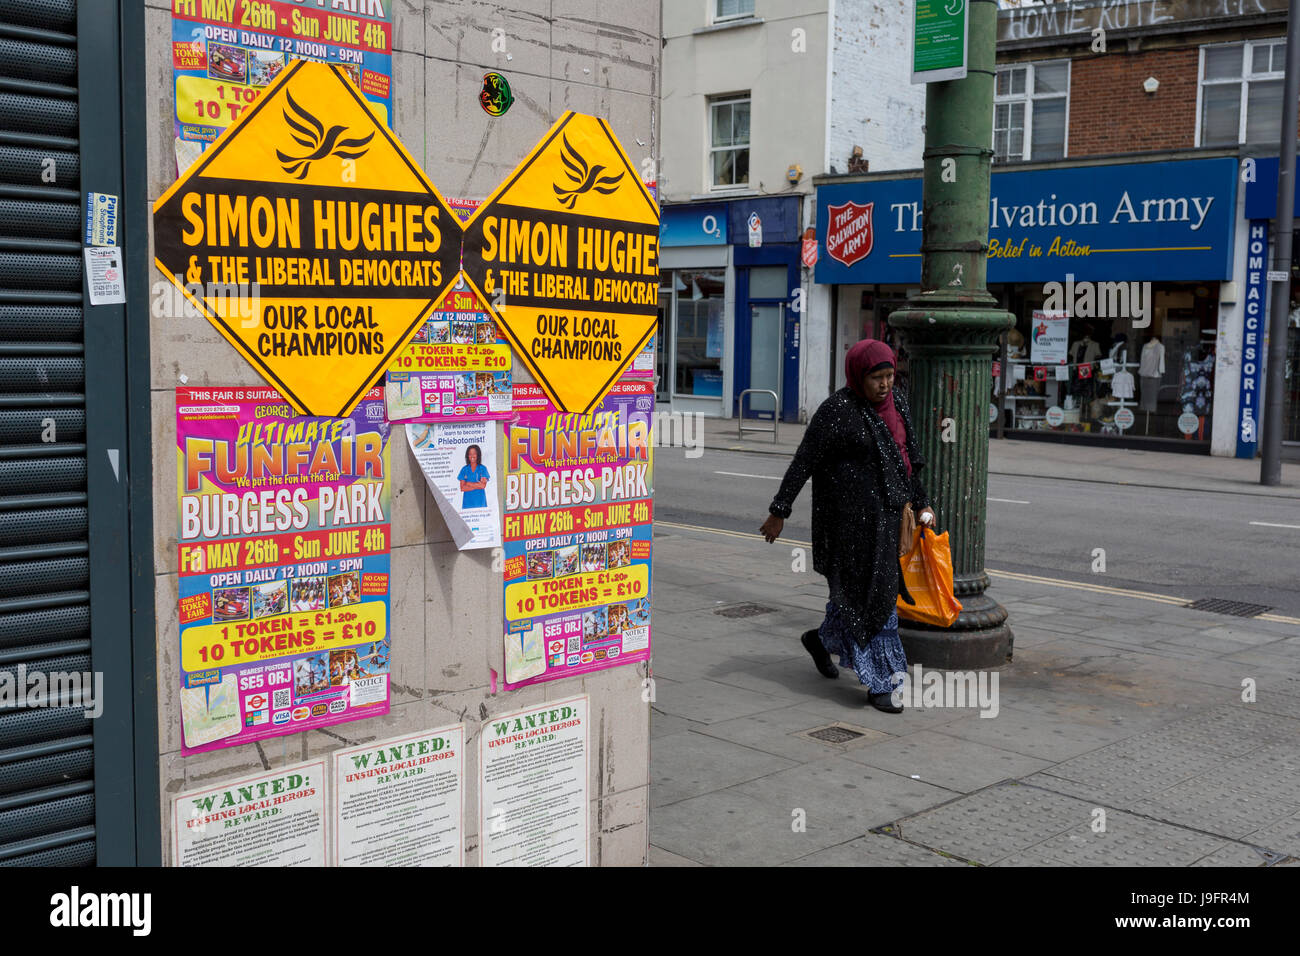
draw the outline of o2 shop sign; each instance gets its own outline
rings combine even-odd
[[[715,204],[701,207],[679,207],[667,206],[660,210],[660,247],[708,245],[725,245],[727,241],[728,218],[725,206]]]

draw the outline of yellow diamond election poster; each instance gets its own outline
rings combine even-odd
[[[569,111],[562,116],[530,154],[465,223],[463,271],[541,387],[560,410],[586,414],[594,409],[651,337],[657,324],[659,209],[605,121]]]
[[[287,68],[154,205],[155,264],[302,415],[347,416],[400,350],[405,347],[456,280],[460,261],[461,223],[398,140],[375,115],[340,67],[300,60]]]

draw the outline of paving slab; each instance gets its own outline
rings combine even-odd
[[[728,721],[700,726],[699,732],[703,733],[802,763],[840,754],[847,754],[876,741],[888,739],[888,734],[860,726],[851,728],[863,735],[847,743],[836,744],[805,736],[803,732],[828,726],[830,722],[822,715],[794,706]]]
[[[1300,857],[1300,814],[1283,817],[1247,834],[1241,842],[1276,851],[1287,856]]]
[[[863,837],[830,847],[791,861],[782,865],[803,867],[965,867],[969,864],[930,850],[912,845],[896,838],[876,833],[870,833]]]
[[[655,705],[661,712],[705,723],[719,722],[762,712],[777,706],[788,706],[797,702],[797,695],[776,697],[707,679],[695,679],[678,683],[657,682]]]
[[[1057,764],[1044,772],[1026,778],[1026,782],[1058,792],[1090,800],[1106,806],[1130,808],[1140,800],[1154,796],[1204,772],[1212,757],[1203,750],[1155,736],[1138,735],[1124,741]]]
[[[1190,866],[1211,853],[1229,845],[1223,839],[1116,811],[1105,814],[1103,832],[1094,832],[1092,822],[1081,823],[1066,831],[998,861],[996,866]]]
[[[702,864],[664,849],[652,843],[649,848],[649,866],[654,867],[698,867]]]
[[[969,793],[1003,780],[1020,778],[1052,765],[1047,761],[960,739],[938,731],[922,730],[911,734],[871,743],[845,754],[848,759],[929,783],[951,790]]]
[[[1147,816],[1186,827],[1192,827],[1239,840],[1300,813],[1300,769],[1293,763],[1276,770],[1277,753],[1249,754],[1214,764],[1203,773],[1137,803],[1133,809]]]
[[[1133,734],[1133,729],[1111,724],[1099,725],[1080,722],[1078,715],[1055,716],[1040,709],[1003,706],[996,718],[968,720],[956,723],[945,729],[945,733],[978,743],[1053,762],[1066,760]]]
[[[1265,855],[1253,847],[1242,843],[1230,842],[1190,865],[1197,867],[1260,867],[1275,862],[1275,858]]]
[[[650,716],[650,735],[652,739],[682,732],[707,725],[677,716],[660,712],[652,706]]]
[[[857,763],[844,755],[819,759],[791,769],[755,778],[731,788],[772,806],[785,807],[787,819],[797,810],[805,812],[809,829],[815,823],[845,840],[927,807],[939,805],[956,796],[952,791],[904,776]]]
[[[664,806],[706,793],[719,790],[767,774],[797,766],[793,761],[711,736],[687,731],[653,739],[651,745],[652,776],[650,802],[652,808]]]
[[[773,866],[802,857],[845,841],[819,819],[809,822],[804,832],[796,832],[790,807],[729,788],[709,793],[651,810],[650,829],[655,845],[676,855],[710,866]]]
[[[1087,802],[1029,787],[1012,784],[992,787],[897,822],[893,829],[904,840],[933,850],[945,852],[975,863],[991,865],[1059,834],[1089,824],[1092,808]]]
[[[841,667],[839,678],[832,680],[821,675],[816,669],[810,657],[800,648],[800,657],[738,670],[716,678],[720,682],[765,695],[803,700],[809,700],[824,697],[829,687],[844,684],[856,688],[860,686],[855,675]]]

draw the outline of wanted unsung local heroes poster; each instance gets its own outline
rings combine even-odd
[[[299,416],[275,390],[263,387],[229,388],[177,388],[179,552],[180,691],[184,754],[208,751],[389,712],[390,433],[380,387],[371,390],[348,418]]]
[[[505,683],[508,688],[583,674],[616,665],[647,660],[650,655],[650,606],[653,487],[651,419],[654,405],[653,383],[625,379],[616,383],[594,412],[584,415],[560,412],[537,385],[514,385],[514,415],[506,431],[506,482],[503,521],[504,569]]]

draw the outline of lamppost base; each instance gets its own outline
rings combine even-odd
[[[1013,631],[1007,623],[1008,611],[982,592],[967,596],[957,595],[964,608],[952,626],[945,628],[928,625],[900,618],[899,633],[909,664],[916,663],[937,669],[958,670],[995,668],[1011,661],[1014,639]]]

